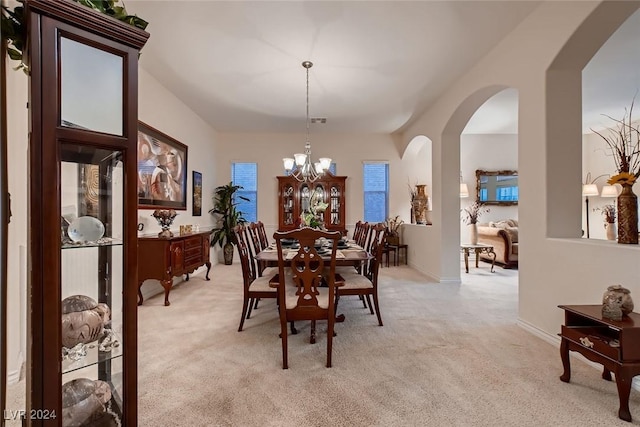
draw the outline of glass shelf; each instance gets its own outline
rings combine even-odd
[[[103,238],[98,241],[94,242],[83,242],[85,243],[77,242],[66,242],[62,244],[61,249],[70,249],[83,248],[94,247],[117,246],[122,246],[124,242],[120,239],[110,238]]]
[[[71,372],[114,359],[122,357],[122,345],[121,340],[118,334],[114,332],[114,334],[119,343],[120,343],[118,347],[114,347],[109,351],[104,352],[100,351],[98,341],[96,341],[86,344],[87,354],[78,360],[74,360],[69,358],[62,360],[62,373],[65,374]]]

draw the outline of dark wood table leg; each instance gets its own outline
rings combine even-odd
[[[496,257],[496,253],[495,253],[493,248],[490,248],[488,254],[492,255],[492,259],[491,270],[489,270],[493,273],[494,272],[494,268]]]
[[[478,268],[479,268],[479,258],[481,251],[482,253],[482,248],[476,248],[475,251],[475,267]]]
[[[605,367],[603,369],[602,378],[608,381],[611,381],[612,379],[611,375],[611,371]]]
[[[619,418],[630,423],[632,419],[629,408],[629,399],[632,381],[632,376],[630,372],[623,367],[622,367],[615,372],[616,383],[618,391],[620,407],[618,412]]]
[[[164,289],[165,299],[164,303],[165,307],[170,305],[169,299],[169,295],[171,288],[173,280],[170,278],[169,280],[165,280],[161,281],[161,285],[162,285]]]
[[[189,281],[190,275],[189,277],[189,273],[186,273],[185,281]]]
[[[469,252],[468,248],[464,248],[464,257],[466,273],[469,273],[469,266],[468,264]]]
[[[569,353],[569,345],[568,341],[564,338],[561,339],[560,353],[563,366],[564,370],[563,374],[560,376],[560,380],[567,383],[570,382],[571,374],[570,362]]]
[[[315,344],[316,342],[316,322],[317,321],[313,320],[311,322],[311,329],[310,342],[311,344]]]
[[[207,281],[209,281],[210,280],[209,275],[210,270],[211,268],[211,264],[212,266],[211,262],[206,262],[207,269],[206,276],[205,276]]]

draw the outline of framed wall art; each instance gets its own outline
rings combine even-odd
[[[170,208],[177,210],[186,210],[187,166],[187,146],[154,128],[139,121],[137,142],[138,154],[138,208],[143,209]]]
[[[192,172],[193,178],[192,205],[192,216],[201,216],[202,212],[202,173],[195,171]]]

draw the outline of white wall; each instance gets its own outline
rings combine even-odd
[[[471,204],[476,200],[477,186],[475,171],[479,169],[488,171],[511,170],[518,170],[518,135],[512,134],[462,134],[460,141],[460,169],[463,174],[463,178],[469,189],[469,198],[460,199],[460,208],[463,209]],[[504,219],[518,219],[518,206],[506,206],[488,205],[489,211],[479,218],[479,222],[483,223],[491,221],[498,221]],[[460,228],[462,242],[468,241],[468,231],[464,222],[460,221],[461,229]]]
[[[26,295],[27,277],[26,264],[27,260],[28,198],[28,112],[27,108],[28,86],[27,76],[21,71],[15,71],[9,67],[15,66],[15,61],[7,61],[7,119],[8,145],[7,149],[8,165],[8,189],[11,196],[11,216],[8,230],[7,313],[7,376],[10,383],[18,380],[21,366],[26,357]]]
[[[389,162],[390,180],[389,213],[392,216],[399,215],[409,223],[409,196],[407,186],[407,178],[403,168],[403,163],[390,135],[374,134],[363,135],[347,134],[315,134],[311,131],[312,158],[331,157],[336,164],[337,175],[349,177],[346,181],[346,220],[348,229],[352,230],[355,223],[363,218],[363,161],[385,160]],[[305,134],[230,134],[222,133],[219,135],[220,149],[216,152],[217,174],[216,185],[221,185],[229,182],[231,177],[231,163],[236,162],[258,162],[258,219],[264,223],[269,237],[278,226],[277,197],[278,193],[276,176],[284,174],[282,159],[302,150],[304,146]]]
[[[520,227],[519,286],[519,322],[554,337],[563,321],[563,312],[557,308],[558,304],[599,304],[606,287],[616,282],[630,288],[632,294],[640,294],[640,266],[637,262],[640,247],[616,244],[611,242],[580,239],[580,176],[582,168],[580,71],[596,49],[581,39],[572,40],[565,55],[557,62],[553,62],[575,31],[581,29],[580,35],[603,42],[638,6],[638,2],[545,2],[492,51],[454,85],[415,123],[403,135],[406,144],[416,135],[427,135],[434,143],[434,239],[430,243],[440,255],[433,261],[424,257],[423,263],[431,263],[440,278],[460,277],[459,260],[458,178],[460,162],[460,134],[470,116],[489,97],[505,87],[513,87],[519,90],[518,165],[520,184],[519,223]],[[579,27],[594,12],[599,15],[586,27]],[[576,60],[583,64],[574,70]]]
[[[216,132],[172,93],[162,86],[147,72],[143,68],[139,68],[139,120],[157,129],[188,146],[187,161],[187,210],[179,210],[171,228],[174,232],[179,229],[180,225],[196,224],[200,225],[202,229],[213,226],[213,218],[208,212],[213,206],[212,193],[216,183],[217,165],[220,148]],[[194,170],[202,173],[203,188],[202,215],[196,217],[192,216],[192,193],[193,183],[192,174]],[[139,209],[138,214],[138,223],[145,223],[144,234],[156,234],[162,230],[156,220],[151,216],[153,209]],[[143,285],[142,290],[144,298],[164,291],[158,281],[148,280]],[[210,261],[215,264],[217,259],[213,250]],[[204,271],[207,267],[201,267],[194,274]],[[181,282],[182,278],[174,278],[174,283]]]

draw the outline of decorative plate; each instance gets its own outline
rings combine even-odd
[[[81,216],[72,221],[72,222],[69,226],[67,231],[69,238],[75,242],[96,241],[104,236],[105,228],[101,221],[94,217],[90,216]]]

